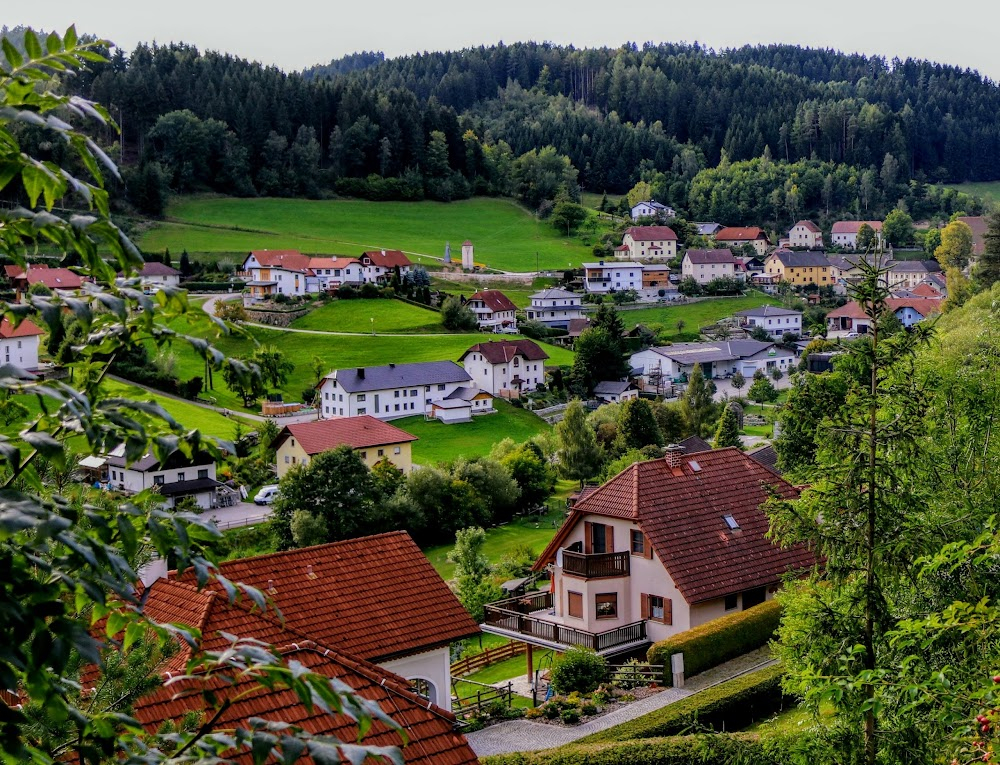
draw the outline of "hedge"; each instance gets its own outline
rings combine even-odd
[[[755,765],[785,765],[835,761],[835,756],[826,737],[815,732],[801,734],[765,736],[749,734],[711,734],[598,744],[585,744],[575,743],[548,750],[489,756],[480,758],[481,765],[693,765],[700,763]]]
[[[242,290],[242,285],[231,282],[191,281],[181,282],[180,287],[191,292],[229,292],[231,291],[238,292]]]
[[[741,612],[719,618],[652,645],[647,652],[647,659],[650,664],[664,665],[664,683],[671,686],[670,657],[674,654],[683,652],[685,677],[690,677],[767,644],[776,630],[780,621],[781,607],[777,601],[771,600]]]
[[[704,690],[645,715],[581,739],[579,743],[621,741],[674,735],[696,728],[734,731],[743,729],[760,720],[766,719],[782,709],[786,700],[781,689],[782,668],[777,664]]]

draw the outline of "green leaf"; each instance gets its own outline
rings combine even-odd
[[[63,43],[66,49],[74,48],[76,46],[78,39],[77,34],[75,29],[75,25],[71,25],[64,34]]]
[[[26,52],[30,60],[36,60],[42,58],[43,52],[38,39],[34,32],[26,28],[23,39]]]
[[[59,36],[53,32],[48,35],[46,39],[46,46],[48,54],[53,54],[59,52],[62,48],[62,42]]]
[[[20,68],[24,64],[24,59],[14,46],[4,37],[0,42],[5,56],[12,69]]]
[[[20,435],[22,439],[34,449],[38,451],[41,456],[47,459],[58,459],[61,463],[64,457],[63,444],[47,433],[34,431],[22,431]]]

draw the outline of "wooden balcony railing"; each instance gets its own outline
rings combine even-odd
[[[564,574],[589,579],[622,577],[630,575],[630,554],[626,552],[619,552],[599,554],[586,554],[573,552],[563,549],[562,554],[562,569]]]

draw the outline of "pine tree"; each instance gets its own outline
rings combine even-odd
[[[163,257],[162,261],[167,267],[172,267],[172,260],[169,248],[166,248]]]
[[[990,215],[987,232],[984,237],[984,246],[983,253],[978,260],[973,273],[975,282],[980,289],[989,289],[992,285],[1000,280],[1000,210]]]
[[[650,445],[663,446],[663,437],[649,404],[645,399],[636,398],[624,402],[620,412],[618,426],[618,445],[621,450],[639,449]]]
[[[179,264],[182,275],[186,277],[191,275],[194,272],[186,249],[182,251]]]
[[[580,481],[581,489],[585,480],[597,474],[603,461],[603,452],[598,444],[593,430],[587,422],[585,410],[581,401],[575,400],[570,403],[565,412],[563,420],[556,425],[556,432],[560,442],[559,459],[560,470],[566,477]]]
[[[733,405],[729,403],[725,408],[722,416],[719,421],[712,446],[716,449],[728,447],[741,447],[739,424],[737,414]]]
[[[704,378],[700,364],[695,363],[689,377],[687,387],[681,400],[682,410],[690,432],[694,435],[701,436],[710,416],[713,407],[712,394]]]

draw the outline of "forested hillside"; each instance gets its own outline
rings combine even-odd
[[[454,199],[476,194],[515,194],[532,206],[563,189],[572,198],[578,188],[622,194],[640,180],[649,180],[662,200],[684,211],[743,223],[757,214],[742,209],[716,214],[696,192],[695,177],[704,170],[762,157],[775,163],[828,162],[845,179],[840,192],[803,195],[771,218],[776,224],[796,212],[814,212],[821,206],[856,215],[883,213],[908,195],[912,180],[923,198],[923,183],[1000,179],[1000,88],[973,72],[923,61],[902,61],[785,46],[747,47],[718,53],[695,45],[668,44],[591,49],[522,43],[387,59],[381,53],[361,52],[302,73],[290,74],[231,56],[180,45],[139,46],[71,82],[73,90],[107,105],[123,127],[123,159],[134,168],[128,179],[133,202],[155,212],[162,204],[162,188],[185,192],[207,189],[236,195],[317,196],[331,192],[381,199]],[[877,185],[874,195],[862,189],[866,170]],[[548,146],[553,148],[542,163],[530,154]],[[795,184],[794,170],[779,173]]]

